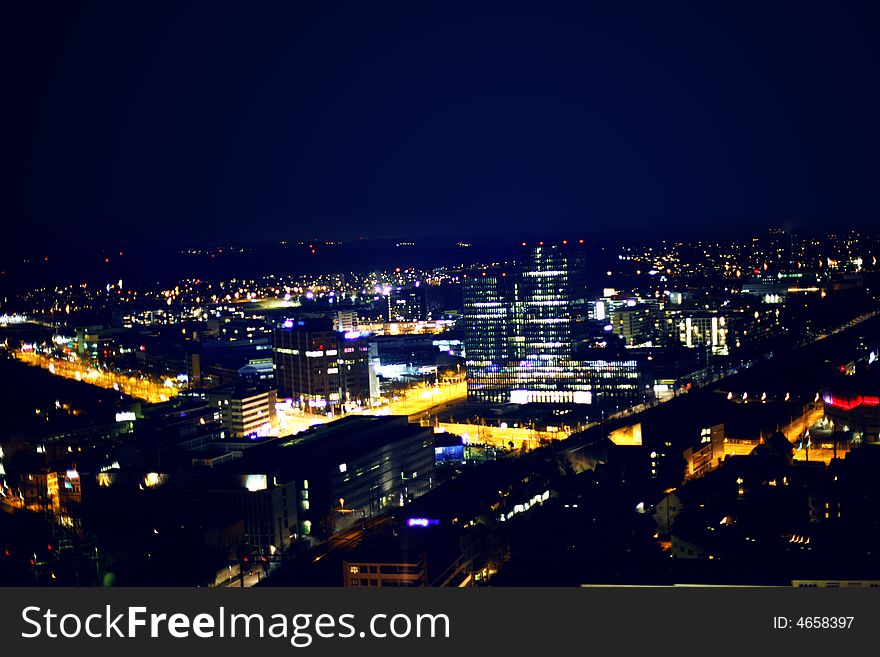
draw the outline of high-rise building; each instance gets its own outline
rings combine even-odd
[[[520,276],[519,321],[519,335],[516,342],[520,356],[529,359],[537,358],[551,364],[558,364],[570,358],[572,349],[572,320],[570,275],[571,259],[560,245],[545,246],[542,242],[529,250]]]
[[[359,404],[379,396],[377,376],[370,363],[369,342],[367,338],[352,332],[340,334],[337,366],[342,399],[345,404]]]
[[[288,321],[274,332],[274,357],[276,380],[280,397],[292,398],[312,408],[324,407],[341,403],[338,379],[338,339],[330,318],[308,318]]]
[[[425,287],[418,286],[393,289],[388,297],[388,308],[387,321],[392,322],[398,321],[409,322],[423,321],[427,319],[427,312]]]
[[[342,410],[345,404],[360,404],[366,402],[377,393],[378,387],[371,384],[368,347],[366,339],[351,333],[339,333],[333,330],[333,318],[312,317],[288,321],[274,332],[274,353],[275,373],[279,396],[292,399],[313,410],[324,410],[335,412]]]
[[[479,272],[464,279],[464,319],[469,398],[477,401],[527,403],[592,403],[592,388],[589,378],[585,378],[575,354],[577,341],[575,323],[584,294],[580,249],[566,244],[538,244],[526,249],[520,267],[506,271],[495,270]]]
[[[514,357],[516,292],[515,273],[498,270],[490,270],[466,277],[463,287],[465,340],[467,355],[466,361],[468,397],[473,400],[491,402],[509,402],[511,386],[510,367]]]

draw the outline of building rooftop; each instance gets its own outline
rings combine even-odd
[[[336,466],[383,447],[429,431],[417,424],[409,424],[406,416],[363,416],[351,415],[327,424],[316,426],[287,440],[274,442],[249,449],[240,460],[229,466],[251,472],[259,471],[299,469],[304,463],[314,467]]]

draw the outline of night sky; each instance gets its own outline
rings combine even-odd
[[[880,16],[871,4],[610,2],[501,4],[439,2],[113,3],[30,1],[4,4],[0,18],[2,65],[2,203],[7,249],[36,241],[200,241],[423,236],[545,230],[591,235],[710,236],[756,231],[769,224],[811,229],[873,226],[880,211],[880,83]]]

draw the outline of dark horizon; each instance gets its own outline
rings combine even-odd
[[[640,235],[648,239],[741,234],[779,225],[815,233],[830,227],[871,228],[880,214],[875,185],[880,173],[880,92],[872,82],[880,57],[877,8],[860,3],[832,11],[825,4],[789,3],[738,5],[737,10],[672,3],[634,7],[576,6],[537,10],[530,5],[267,5],[259,8],[211,4],[157,6],[29,3],[6,9],[2,44],[7,134],[2,175],[7,187],[1,212],[12,233],[4,252],[53,241],[83,249],[104,243],[209,243],[311,239],[342,240],[533,232],[578,233],[601,239]]]

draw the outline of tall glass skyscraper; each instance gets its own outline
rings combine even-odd
[[[505,402],[509,400],[510,389],[509,372],[515,349],[514,341],[516,321],[515,316],[517,288],[516,276],[500,270],[489,270],[465,277],[463,288],[464,322],[466,336],[468,388],[469,399],[491,402]]]
[[[572,349],[571,330],[571,295],[569,271],[571,263],[559,244],[546,246],[542,243],[530,249],[521,272],[521,293],[518,306],[521,351],[518,355],[527,359],[537,359],[549,362],[560,363],[570,358]]]
[[[526,247],[517,267],[506,270],[487,270],[468,275],[463,284],[465,344],[467,354],[468,398],[474,401],[501,403],[587,404],[597,402],[618,407],[640,400],[643,395],[640,368],[636,360],[608,350],[583,350],[579,327],[584,327],[586,291],[584,248],[579,245],[539,243]]]
[[[540,403],[590,403],[590,387],[588,382],[578,380],[573,365],[574,341],[572,337],[574,281],[579,279],[574,270],[577,261],[567,244],[538,244],[526,249],[519,267],[514,271],[484,271],[466,278],[464,284],[464,319],[467,353],[468,393],[470,399],[489,402]]]

